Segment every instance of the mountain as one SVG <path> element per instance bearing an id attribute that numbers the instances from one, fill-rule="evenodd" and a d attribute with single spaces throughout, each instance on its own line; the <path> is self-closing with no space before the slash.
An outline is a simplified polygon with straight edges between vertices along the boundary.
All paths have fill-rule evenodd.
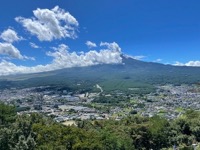
<path id="1" fill-rule="evenodd" d="M 0 88 L 7 88 L 16 87 L 20 88 L 24 87 L 41 86 L 53 86 L 65 88 L 69 90 L 81 90 L 82 92 L 96 90 L 94 85 L 98 84 L 107 92 L 118 90 L 126 91 L 131 90 L 132 92 L 137 91 L 148 92 L 153 90 L 155 85 L 166 84 L 166 83 L 178 85 L 183 84 L 191 84 L 200 83 L 200 67 L 191 67 L 179 66 L 165 65 L 157 63 L 149 62 L 145 62 L 133 59 L 129 57 L 122 56 L 123 60 L 123 64 L 105 64 L 86 67 L 79 67 L 69 68 L 47 72 L 31 74 L 15 75 L 3 77 L 0 78 Z"/>

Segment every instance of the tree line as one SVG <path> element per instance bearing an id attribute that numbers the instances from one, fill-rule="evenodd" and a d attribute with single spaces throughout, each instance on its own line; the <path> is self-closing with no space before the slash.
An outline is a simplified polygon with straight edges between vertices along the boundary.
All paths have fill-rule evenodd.
<path id="1" fill-rule="evenodd" d="M 131 115 L 119 121 L 113 120 L 95 120 L 77 121 L 77 126 L 65 126 L 60 123 L 55 122 L 53 119 L 40 114 L 35 113 L 28 115 L 17 115 L 16 112 L 15 107 L 0 103 L 0 149 L 3 150 L 151 150 L 149 149 L 159 150 L 163 149 L 168 150 L 176 147 L 183 150 L 188 150 L 193 149 L 192 145 L 200 143 L 200 112 L 189 110 L 179 118 L 174 120 L 167 120 L 158 116 L 155 116 L 151 118 L 143 117 L 136 115 Z"/>

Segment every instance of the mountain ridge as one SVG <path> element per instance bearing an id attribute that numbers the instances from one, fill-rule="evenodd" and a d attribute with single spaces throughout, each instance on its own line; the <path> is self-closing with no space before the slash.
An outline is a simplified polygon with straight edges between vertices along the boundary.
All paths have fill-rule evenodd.
<path id="1" fill-rule="evenodd" d="M 105 88 L 103 89 L 109 89 L 106 91 L 121 89 L 127 90 L 128 88 L 137 87 L 141 85 L 149 86 L 153 85 L 162 84 L 177 84 L 175 85 L 184 84 L 194 84 L 200 82 L 200 68 L 198 67 L 174 66 L 170 65 L 166 65 L 153 62 L 145 62 L 122 56 L 122 64 L 101 64 L 93 66 L 68 68 L 47 72 L 28 74 L 17 75 L 13 75 L 2 77 L 0 79 L 1 88 L 10 87 L 14 86 L 15 87 L 29 87 L 36 86 L 55 85 L 59 85 L 73 87 L 80 88 L 75 85 L 80 84 L 84 87 L 88 86 L 91 90 L 93 85 L 99 84 Z"/>

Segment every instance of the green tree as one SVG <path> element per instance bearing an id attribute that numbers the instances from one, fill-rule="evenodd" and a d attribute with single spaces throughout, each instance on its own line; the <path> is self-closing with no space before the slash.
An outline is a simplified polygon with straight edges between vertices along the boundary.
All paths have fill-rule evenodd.
<path id="1" fill-rule="evenodd" d="M 0 126 L 5 126 L 6 124 L 6 126 L 13 122 L 14 122 L 16 114 L 15 109 L 15 107 L 13 106 L 6 105 L 0 102 Z"/>

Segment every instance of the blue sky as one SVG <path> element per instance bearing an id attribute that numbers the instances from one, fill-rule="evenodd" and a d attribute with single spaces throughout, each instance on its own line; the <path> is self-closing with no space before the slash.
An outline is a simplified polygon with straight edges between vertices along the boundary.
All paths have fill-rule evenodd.
<path id="1" fill-rule="evenodd" d="M 146 0 L 127 0 L 125 1 L 119 0 L 43 0 L 7 0 L 0 3 L 0 67 L 5 71 L 0 71 L 0 75 L 4 75 L 16 73 L 25 73 L 47 71 L 66 67 L 83 66 L 105 63 L 120 63 L 121 61 L 119 53 L 127 54 L 141 60 L 146 61 L 192 66 L 200 66 L 200 8 L 200 2 L 196 0 L 156 0 L 152 1 Z M 57 26 L 53 25 L 57 22 Z M 86 43 L 88 40 L 88 46 Z"/>

